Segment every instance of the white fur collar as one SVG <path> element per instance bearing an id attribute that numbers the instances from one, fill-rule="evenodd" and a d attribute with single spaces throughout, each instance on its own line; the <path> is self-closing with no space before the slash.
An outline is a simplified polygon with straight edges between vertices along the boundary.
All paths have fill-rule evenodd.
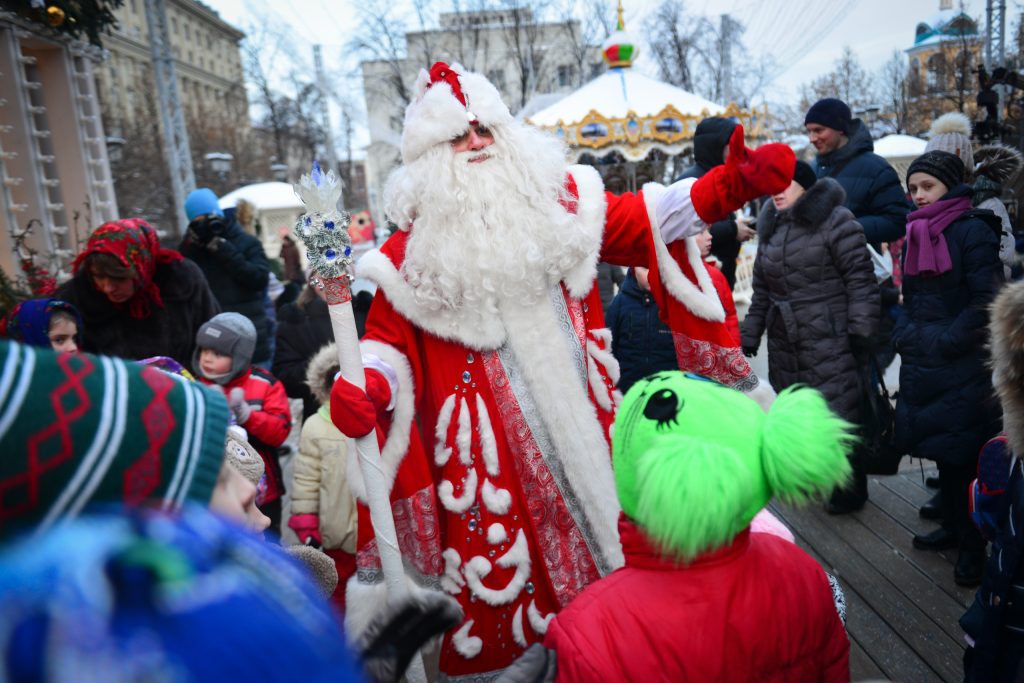
<path id="1" fill-rule="evenodd" d="M 416 303 L 412 289 L 391 260 L 377 248 L 366 253 L 358 262 L 358 274 L 377 283 L 384 291 L 391 303 L 401 315 L 417 326 L 438 337 L 459 342 L 478 351 L 498 349 L 507 340 L 505 325 L 499 317 L 486 316 L 477 308 L 467 308 L 456 311 L 427 311 Z M 572 166 L 569 170 L 576 183 L 579 196 L 576 225 L 593 241 L 587 257 L 564 275 L 563 281 L 572 297 L 581 298 L 588 294 L 595 280 L 604 226 L 606 206 L 603 184 L 596 169 L 588 166 Z"/>

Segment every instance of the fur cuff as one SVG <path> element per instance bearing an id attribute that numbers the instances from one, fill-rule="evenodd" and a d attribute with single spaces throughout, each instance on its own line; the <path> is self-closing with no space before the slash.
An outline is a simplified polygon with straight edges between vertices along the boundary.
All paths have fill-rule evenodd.
<path id="1" fill-rule="evenodd" d="M 725 322 L 725 312 L 714 286 L 700 256 L 700 250 L 693 236 L 685 238 L 687 258 L 698 282 L 697 286 L 686 277 L 670 254 L 661 234 L 657 221 L 657 202 L 665 188 L 658 183 L 648 183 L 643 188 L 643 194 L 651 225 L 651 230 L 654 242 L 660 278 L 670 295 L 698 317 L 715 322 Z"/>
<path id="2" fill-rule="evenodd" d="M 578 207 L 576 217 L 577 227 L 592 239 L 592 250 L 586 259 L 570 271 L 563 279 L 572 297 L 580 300 L 589 293 L 597 276 L 597 264 L 602 242 L 607 205 L 603 183 L 597 170 L 590 166 L 574 165 L 569 167 L 569 172 L 576 184 L 578 195 Z"/>

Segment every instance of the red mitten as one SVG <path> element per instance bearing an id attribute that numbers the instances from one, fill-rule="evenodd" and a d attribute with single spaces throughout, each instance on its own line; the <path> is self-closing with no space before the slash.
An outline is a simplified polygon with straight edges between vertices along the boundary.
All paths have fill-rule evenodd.
<path id="1" fill-rule="evenodd" d="M 755 150 L 745 148 L 743 126 L 737 126 L 730 137 L 728 158 L 725 163 L 711 169 L 692 186 L 690 193 L 694 208 L 702 220 L 709 225 L 724 219 L 732 212 L 759 196 L 776 194 L 787 188 L 792 181 L 795 169 L 796 156 L 787 145 L 776 143 L 764 145 Z"/>
<path id="2" fill-rule="evenodd" d="M 309 513 L 305 514 L 292 515 L 289 519 L 288 527 L 294 530 L 301 544 L 306 544 L 311 538 L 319 548 L 322 544 L 322 538 L 319 529 L 319 516 L 316 514 Z"/>
<path id="3" fill-rule="evenodd" d="M 378 418 L 378 413 L 386 413 L 391 393 L 390 386 L 385 378 L 377 371 L 369 370 L 365 374 L 367 387 L 366 392 L 341 377 L 336 380 L 332 388 L 330 398 L 330 410 L 332 422 L 344 434 L 352 438 L 358 438 L 366 435 L 373 431 Z"/>

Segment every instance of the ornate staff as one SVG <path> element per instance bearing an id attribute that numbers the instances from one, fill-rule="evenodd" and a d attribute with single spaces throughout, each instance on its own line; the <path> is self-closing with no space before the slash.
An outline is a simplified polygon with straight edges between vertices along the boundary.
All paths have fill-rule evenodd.
<path id="1" fill-rule="evenodd" d="M 341 375 L 350 382 L 365 390 L 365 377 L 351 302 L 352 260 L 351 240 L 348 232 L 349 216 L 337 208 L 342 189 L 341 184 L 332 171 L 323 174 L 318 163 L 314 162 L 312 173 L 301 177 L 300 183 L 293 185 L 295 193 L 304 203 L 306 211 L 296 222 L 295 231 L 305 244 L 311 268 L 318 275 L 314 285 L 324 291 L 336 344 Z M 393 604 L 409 594 L 401 558 L 386 479 L 375 433 L 371 433 L 356 440 L 356 448 L 364 479 L 368 505 L 381 562 L 389 603 Z M 416 657 L 406 675 L 412 680 L 425 680 L 421 659 Z"/>

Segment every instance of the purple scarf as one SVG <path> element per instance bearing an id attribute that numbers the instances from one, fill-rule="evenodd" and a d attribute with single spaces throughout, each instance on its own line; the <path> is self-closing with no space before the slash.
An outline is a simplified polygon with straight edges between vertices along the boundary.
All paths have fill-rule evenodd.
<path id="1" fill-rule="evenodd" d="M 952 270 L 952 262 L 943 232 L 954 221 L 971 208 L 972 204 L 969 197 L 963 196 L 939 201 L 911 212 L 907 217 L 906 240 L 903 250 L 905 254 L 904 271 L 906 275 L 927 277 L 940 275 Z"/>

